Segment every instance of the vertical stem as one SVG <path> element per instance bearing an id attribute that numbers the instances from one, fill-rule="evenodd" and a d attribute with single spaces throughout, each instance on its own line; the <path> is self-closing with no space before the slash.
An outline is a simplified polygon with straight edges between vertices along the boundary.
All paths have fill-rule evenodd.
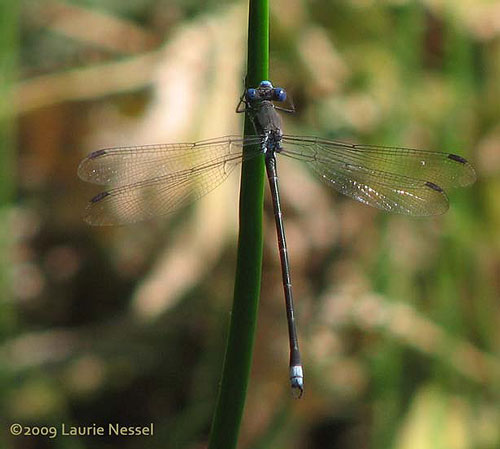
<path id="1" fill-rule="evenodd" d="M 233 306 L 224 362 L 223 371 L 210 439 L 209 449 L 228 449 L 236 447 L 245 401 L 251 365 L 261 281 L 262 251 L 262 217 L 264 186 L 264 157 L 257 157 L 243 163 L 241 176 L 238 247 Z M 246 85 L 256 86 L 261 81 L 268 78 L 269 56 L 269 0 L 249 0 L 248 57 Z M 245 116 L 245 135 L 254 134 L 253 126 L 248 116 Z"/>

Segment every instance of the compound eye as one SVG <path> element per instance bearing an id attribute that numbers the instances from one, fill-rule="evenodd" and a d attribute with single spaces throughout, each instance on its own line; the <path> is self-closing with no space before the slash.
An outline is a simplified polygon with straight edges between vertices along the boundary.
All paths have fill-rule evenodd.
<path id="1" fill-rule="evenodd" d="M 245 96 L 248 101 L 253 101 L 257 99 L 258 97 L 258 95 L 256 89 L 252 88 L 248 89 L 247 88 L 246 94 Z"/>
<path id="2" fill-rule="evenodd" d="M 273 91 L 273 98 L 275 101 L 284 102 L 286 99 L 286 93 L 284 89 L 280 88 L 274 88 Z"/>

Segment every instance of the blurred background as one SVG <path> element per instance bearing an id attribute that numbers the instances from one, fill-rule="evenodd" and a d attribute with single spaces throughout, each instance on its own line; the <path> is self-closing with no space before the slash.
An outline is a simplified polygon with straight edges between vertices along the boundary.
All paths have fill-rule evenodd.
<path id="1" fill-rule="evenodd" d="M 110 146 L 189 141 L 242 132 L 242 117 L 233 112 L 243 88 L 246 59 L 247 1 L 197 0 L 28 0 L 4 3 L 1 18 L 1 180 L 1 361 L 0 446 L 11 449 L 206 448 L 221 369 L 232 298 L 237 232 L 238 176 L 235 172 L 223 185 L 193 205 L 165 218 L 129 226 L 90 228 L 81 219 L 84 207 L 100 188 L 81 182 L 75 174 L 79 161 L 92 150 Z M 450 192 L 450 212 L 440 217 L 421 219 L 392 216 L 340 196 L 315 179 L 304 165 L 280 158 L 281 185 L 306 380 L 304 400 L 292 401 L 288 387 L 288 349 L 279 260 L 271 207 L 266 187 L 263 281 L 253 368 L 239 448 L 494 449 L 500 444 L 500 1 L 386 0 L 271 0 L 271 81 L 291 92 L 297 112 L 284 121 L 287 133 L 453 152 L 472 161 L 479 180 L 470 188 Z M 13 437 L 7 429 L 15 421 L 27 426 L 93 425 L 154 425 L 155 437 Z"/>

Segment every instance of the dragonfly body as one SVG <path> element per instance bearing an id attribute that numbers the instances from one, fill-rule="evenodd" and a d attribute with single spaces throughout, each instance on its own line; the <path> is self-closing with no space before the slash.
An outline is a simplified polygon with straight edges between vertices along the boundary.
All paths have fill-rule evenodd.
<path id="1" fill-rule="evenodd" d="M 289 375 L 290 383 L 294 397 L 298 398 L 302 396 L 304 388 L 303 371 L 296 328 L 290 268 L 279 189 L 276 158 L 275 154 L 282 151 L 282 125 L 281 118 L 271 100 L 283 102 L 286 98 L 286 93 L 280 88 L 275 89 L 269 81 L 262 81 L 257 89 L 248 89 L 245 93 L 245 111 L 249 113 L 257 135 L 262 136 L 261 149 L 265 156 L 266 170 L 270 188 L 277 233 L 278 244 L 282 273 L 282 279 L 287 317 L 290 350 Z"/>
<path id="2" fill-rule="evenodd" d="M 249 113 L 257 134 L 252 136 L 228 136 L 192 143 L 150 145 L 104 149 L 93 152 L 82 161 L 78 169 L 79 176 L 85 181 L 113 186 L 110 190 L 103 191 L 90 200 L 84 219 L 91 225 L 110 225 L 137 222 L 170 213 L 199 198 L 218 186 L 241 161 L 265 155 L 266 169 L 270 187 L 277 230 L 290 341 L 290 382 L 295 396 L 301 397 L 303 389 L 303 375 L 294 316 L 291 279 L 279 192 L 276 162 L 276 153 L 307 163 L 321 180 L 339 192 L 363 203 L 385 211 L 411 216 L 431 216 L 445 213 L 449 205 L 446 191 L 451 188 L 471 185 L 476 179 L 475 170 L 463 157 L 453 154 L 404 148 L 352 144 L 314 137 L 285 135 L 282 130 L 281 119 L 277 111 L 294 112 L 274 103 L 283 103 L 287 96 L 283 88 L 274 88 L 269 81 L 262 81 L 257 88 L 246 89 L 235 111 Z"/>
<path id="3" fill-rule="evenodd" d="M 241 98 L 236 110 L 238 112 L 248 112 L 254 126 L 257 135 L 262 137 L 261 144 L 262 152 L 270 156 L 274 152 L 280 152 L 282 148 L 281 142 L 283 134 L 281 117 L 277 112 L 272 100 L 277 101 L 284 101 L 286 98 L 286 94 L 282 88 L 273 88 L 272 84 L 268 81 L 263 81 L 257 89 L 247 89 Z M 244 103 L 245 108 L 241 108 Z"/>
<path id="4" fill-rule="evenodd" d="M 282 132 L 282 125 L 281 118 L 277 112 L 273 103 L 268 100 L 262 100 L 259 105 L 253 106 L 257 109 L 252 113 L 254 126 L 258 135 L 267 136 L 271 136 L 275 138 L 277 142 L 281 142 Z"/>

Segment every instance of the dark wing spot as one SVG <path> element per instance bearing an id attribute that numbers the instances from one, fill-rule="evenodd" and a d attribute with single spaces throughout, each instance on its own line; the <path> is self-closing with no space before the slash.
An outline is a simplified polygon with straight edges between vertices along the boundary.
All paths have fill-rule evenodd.
<path id="1" fill-rule="evenodd" d="M 103 149 L 92 152 L 88 157 L 88 159 L 93 159 L 101 156 L 106 153 L 106 150 Z"/>
<path id="2" fill-rule="evenodd" d="M 438 192 L 443 192 L 443 189 L 437 185 L 431 182 L 426 182 L 425 185 Z"/>
<path id="3" fill-rule="evenodd" d="M 467 164 L 467 160 L 458 155 L 453 154 L 449 154 L 448 157 L 450 159 L 463 164 Z"/>
<path id="4" fill-rule="evenodd" d="M 100 201 L 109 195 L 109 192 L 103 191 L 105 192 L 102 192 L 93 197 L 90 201 L 90 203 L 96 203 Z"/>

